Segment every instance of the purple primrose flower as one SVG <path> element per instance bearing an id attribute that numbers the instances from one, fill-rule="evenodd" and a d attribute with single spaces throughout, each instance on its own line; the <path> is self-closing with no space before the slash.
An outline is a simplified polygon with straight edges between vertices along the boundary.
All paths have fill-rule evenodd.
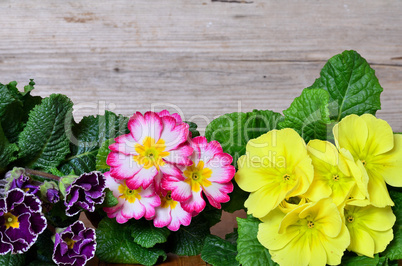
<path id="1" fill-rule="evenodd" d="M 61 265 L 69 265 L 78 266 L 85 265 L 89 259 L 93 258 L 95 254 L 96 246 L 96 239 L 95 230 L 91 228 L 85 228 L 84 223 L 80 221 L 76 221 L 60 233 L 56 233 L 55 238 L 55 242 L 52 259 L 56 264 Z"/>
<path id="2" fill-rule="evenodd" d="M 46 193 L 46 197 L 49 202 L 52 203 L 57 203 L 60 199 L 59 192 L 58 190 L 53 188 L 49 188 Z"/>
<path id="3" fill-rule="evenodd" d="M 69 216 L 73 216 L 79 213 L 83 209 L 92 212 L 95 210 L 95 204 L 100 204 L 103 202 L 105 193 L 105 179 L 104 175 L 100 172 L 94 171 L 96 172 L 85 173 L 80 176 L 73 181 L 71 185 L 67 187 L 65 199 L 66 213 Z"/>
<path id="4" fill-rule="evenodd" d="M 26 193 L 17 187 L 7 192 L 5 198 L 0 198 L 0 254 L 3 255 L 10 252 L 15 253 L 22 253 L 27 251 L 35 242 L 39 234 L 43 232 L 47 226 L 47 222 L 43 214 L 42 215 L 41 201 L 34 195 Z"/>
<path id="5" fill-rule="evenodd" d="M 24 169 L 22 168 L 15 168 L 7 173 L 6 172 L 6 177 L 9 182 L 8 186 L 8 190 L 11 190 L 15 188 L 19 188 L 28 193 L 35 194 L 39 191 L 39 186 L 33 185 L 31 181 L 31 178 L 26 174 Z"/>

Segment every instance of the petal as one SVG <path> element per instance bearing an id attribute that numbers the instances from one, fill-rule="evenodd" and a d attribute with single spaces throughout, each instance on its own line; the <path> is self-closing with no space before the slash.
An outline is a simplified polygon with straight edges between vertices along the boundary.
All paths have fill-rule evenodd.
<path id="1" fill-rule="evenodd" d="M 348 250 L 358 253 L 358 254 L 367 256 L 373 258 L 375 246 L 374 245 L 374 241 L 370 234 L 359 227 L 354 226 L 352 227 L 348 227 L 350 235 L 351 241 L 350 245 L 348 248 Z"/>
<path id="2" fill-rule="evenodd" d="M 338 149 L 344 148 L 352 153 L 353 157 L 357 159 L 363 150 L 366 144 L 367 139 L 369 135 L 367 125 L 363 119 L 358 116 L 353 114 L 346 117 L 342 119 L 339 123 L 334 126 L 333 131 L 334 136 L 336 145 Z"/>
<path id="3" fill-rule="evenodd" d="M 121 153 L 112 152 L 108 154 L 107 160 L 107 164 L 111 166 L 110 171 L 110 173 L 114 178 L 123 179 L 131 178 L 141 170 L 142 166 L 139 165 L 134 161 L 132 156 L 128 155 L 128 156 Z"/>
<path id="4" fill-rule="evenodd" d="M 137 189 L 142 186 L 145 189 L 149 187 L 153 182 L 153 178 L 157 175 L 158 171 L 157 170 L 153 165 L 151 168 L 146 169 L 145 167 L 140 170 L 135 176 L 126 180 L 126 184 L 128 188 L 133 189 L 131 190 Z"/>
<path id="5" fill-rule="evenodd" d="M 155 214 L 155 207 L 159 206 L 161 203 L 160 197 L 156 195 L 155 196 L 146 198 L 145 197 L 140 199 L 141 204 L 144 206 L 145 210 L 145 212 L 144 217 L 149 220 L 154 218 Z"/>
<path id="6" fill-rule="evenodd" d="M 198 191 L 200 192 L 196 192 L 192 191 L 192 196 L 187 200 L 181 203 L 182 208 L 186 211 L 190 213 L 194 213 L 192 212 L 198 213 L 202 211 L 205 208 L 206 204 L 201 194 L 202 190 Z"/>
<path id="7" fill-rule="evenodd" d="M 211 169 L 212 171 L 211 177 L 209 179 L 210 182 L 225 183 L 231 181 L 234 176 L 235 172 L 235 170 L 234 166 L 230 165 L 232 158 L 231 156 L 225 153 L 219 153 L 221 154 L 216 154 L 213 159 L 212 159 L 204 166 L 207 168 Z"/>
<path id="8" fill-rule="evenodd" d="M 192 145 L 198 147 L 200 152 L 198 156 L 200 160 L 205 161 L 203 162 L 208 163 L 216 154 L 223 153 L 222 147 L 221 147 L 220 143 L 216 141 L 212 141 L 208 143 L 206 138 L 201 136 L 194 138 L 192 142 Z"/>
<path id="9" fill-rule="evenodd" d="M 125 154 L 126 155 L 138 155 L 138 154 L 135 149 L 135 145 L 139 143 L 133 138 L 134 137 L 130 134 L 126 134 L 115 138 L 115 143 L 109 145 L 109 149 L 112 151 Z"/>
<path id="10" fill-rule="evenodd" d="M 324 163 L 325 163 L 329 164 L 333 166 L 337 166 L 338 164 L 338 152 L 335 146 L 331 143 L 327 141 L 317 140 L 312 140 L 308 143 L 307 148 L 310 156 L 312 157 L 314 165 L 320 165 Z"/>
<path id="11" fill-rule="evenodd" d="M 341 231 L 339 235 L 335 238 L 327 238 L 327 241 L 322 241 L 322 244 L 326 252 L 327 256 L 327 261 L 326 263 L 330 265 L 338 265 L 341 263 L 341 259 L 346 248 L 349 246 L 350 242 L 350 237 L 349 232 L 346 227 L 345 225 L 342 225 Z"/>
<path id="12" fill-rule="evenodd" d="M 376 157 L 375 158 L 373 169 L 380 174 L 389 185 L 397 187 L 402 187 L 402 180 L 401 176 L 402 170 L 402 135 L 398 134 L 394 134 L 394 145 L 393 149 L 388 152 L 383 154 Z"/>
<path id="13" fill-rule="evenodd" d="M 282 200 L 284 200 L 288 191 L 284 190 L 281 186 L 271 183 L 273 184 L 267 185 L 256 191 L 251 193 L 246 201 L 245 200 L 244 206 L 248 209 L 247 212 L 248 214 L 252 214 L 254 217 L 259 218 L 266 216 L 270 211 L 277 207 Z"/>
<path id="14" fill-rule="evenodd" d="M 369 170 L 367 171 L 369 178 L 368 187 L 368 191 L 370 199 L 371 204 L 377 207 L 394 206 L 394 204 L 392 200 L 389 195 L 387 187 L 385 182 L 381 175 L 376 171 Z"/>
<path id="15" fill-rule="evenodd" d="M 176 148 L 177 149 L 171 150 L 169 151 L 169 155 L 168 155 L 162 158 L 166 162 L 184 165 L 189 165 L 193 164 L 189 157 L 193 152 L 193 148 L 191 147 L 187 144 L 181 144 L 181 145 Z"/>
<path id="16" fill-rule="evenodd" d="M 391 241 L 392 241 L 394 237 L 393 231 L 394 230 L 390 229 L 386 231 L 378 231 L 372 230 L 368 231 L 374 241 L 374 254 L 381 252 L 383 252 Z"/>
<path id="17" fill-rule="evenodd" d="M 180 177 L 182 175 L 182 171 L 179 170 L 178 167 L 170 163 L 166 163 L 162 165 L 160 165 L 160 172 L 164 174 L 164 175 Z"/>
<path id="18" fill-rule="evenodd" d="M 310 244 L 307 237 L 304 237 L 302 233 L 296 236 L 298 237 L 293 238 L 291 242 L 283 248 L 279 250 L 270 250 L 271 258 L 276 262 L 281 265 L 308 265 L 312 255 L 310 252 Z"/>
<path id="19" fill-rule="evenodd" d="M 384 208 L 377 208 L 373 206 L 369 205 L 369 206 L 362 208 L 360 211 L 359 221 L 362 220 L 367 227 L 372 230 L 381 231 L 386 231 L 390 229 L 394 226 L 396 220 L 396 216 L 394 215 L 390 206 L 388 206 Z"/>
<path id="20" fill-rule="evenodd" d="M 168 208 L 158 207 L 155 210 L 155 216 L 153 220 L 153 222 L 154 226 L 160 228 L 169 225 L 172 219 L 171 215 L 170 214 L 170 206 L 166 207 Z"/>
<path id="21" fill-rule="evenodd" d="M 368 131 L 368 136 L 366 145 L 366 149 L 368 153 L 374 156 L 390 151 L 393 148 L 394 144 L 393 131 L 389 124 L 385 121 L 374 116 L 370 114 L 365 114 L 360 117 L 366 123 Z"/>
<path id="22" fill-rule="evenodd" d="M 171 215 L 172 219 L 169 225 L 168 224 L 168 229 L 173 231 L 177 231 L 180 227 L 180 225 L 188 226 L 189 225 L 191 221 L 192 215 L 184 210 L 181 206 L 181 203 L 177 203 L 175 207 L 171 210 Z"/>
<path id="23" fill-rule="evenodd" d="M 128 127 L 133 137 L 138 143 L 142 144 L 146 137 L 151 137 L 157 142 L 160 138 L 163 127 L 163 124 L 161 119 L 156 113 L 152 112 L 147 112 L 143 115 L 138 112 L 133 115 L 130 119 L 128 123 Z"/>
<path id="24" fill-rule="evenodd" d="M 209 186 L 207 187 L 203 187 L 203 190 L 205 195 L 212 206 L 219 209 L 221 208 L 221 203 L 229 202 L 230 198 L 227 194 L 232 192 L 233 190 L 233 186 L 232 182 L 229 182 L 224 184 L 217 183 L 213 183 Z"/>
<path id="25" fill-rule="evenodd" d="M 176 120 L 170 117 L 162 117 L 162 119 L 164 127 L 162 132 L 160 138 L 161 139 L 165 141 L 166 149 L 164 150 L 169 151 L 170 151 L 177 148 L 178 146 L 186 141 L 189 134 L 189 125 L 185 123 L 177 125 L 176 124 Z"/>
<path id="26" fill-rule="evenodd" d="M 122 209 L 121 210 L 121 215 L 124 217 L 128 219 L 133 218 L 137 219 L 137 220 L 143 217 L 145 213 L 145 207 L 141 204 L 139 200 L 136 200 L 132 203 L 126 201 Z"/>
<path id="27" fill-rule="evenodd" d="M 262 223 L 259 224 L 257 236 L 258 239 L 261 244 L 268 249 L 272 250 L 276 250 L 281 249 L 290 242 L 294 238 L 299 234 L 297 231 L 292 231 L 291 234 L 286 234 L 286 236 L 283 234 L 278 234 L 279 227 L 285 215 L 284 213 L 277 208 L 271 212 L 267 216 L 262 219 Z"/>
<path id="28" fill-rule="evenodd" d="M 162 182 L 162 188 L 166 190 L 172 191 L 172 195 L 171 193 L 172 198 L 176 201 L 180 201 L 180 202 L 188 200 L 192 195 L 192 193 L 191 186 L 187 183 L 174 177 L 166 177 Z"/>
<path id="29" fill-rule="evenodd" d="M 327 263 L 327 253 L 324 248 L 323 243 L 329 241 L 326 237 L 326 236 L 321 234 L 321 232 L 317 231 L 315 235 L 311 237 L 310 246 L 310 253 L 313 254 L 309 262 L 309 265 L 314 266 L 319 266 L 326 265 Z"/>

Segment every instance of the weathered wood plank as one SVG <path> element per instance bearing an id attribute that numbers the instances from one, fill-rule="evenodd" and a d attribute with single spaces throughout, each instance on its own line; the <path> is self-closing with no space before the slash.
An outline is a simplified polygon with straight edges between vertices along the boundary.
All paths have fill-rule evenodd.
<path id="1" fill-rule="evenodd" d="M 0 3 L 0 83 L 15 80 L 25 84 L 32 77 L 37 83 L 36 94 L 44 96 L 57 92 L 67 94 L 77 104 L 75 114 L 78 119 L 83 116 L 100 112 L 105 108 L 128 115 L 137 110 L 142 111 L 167 107 L 171 110 L 177 109 L 184 114 L 185 119 L 199 123 L 201 128 L 218 115 L 239 110 L 272 109 L 279 112 L 288 107 L 294 97 L 298 96 L 303 88 L 312 84 L 327 59 L 346 49 L 355 49 L 372 64 L 384 89 L 382 97 L 383 108 L 378 115 L 388 121 L 397 132 L 402 130 L 402 1 L 345 1 L 341 2 L 319 1 L 210 1 L 205 0 L 105 1 L 64 1 L 62 5 L 49 0 L 23 1 L 1 1 Z"/>

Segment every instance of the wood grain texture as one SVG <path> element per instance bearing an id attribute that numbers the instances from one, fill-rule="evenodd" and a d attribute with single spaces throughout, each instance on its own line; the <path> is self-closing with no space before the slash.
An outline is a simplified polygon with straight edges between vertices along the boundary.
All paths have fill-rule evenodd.
<path id="1" fill-rule="evenodd" d="M 280 112 L 288 107 L 293 99 L 300 94 L 302 89 L 313 83 L 323 65 L 330 57 L 347 49 L 355 49 L 371 63 L 384 89 L 382 96 L 383 109 L 377 114 L 388 121 L 396 132 L 402 130 L 402 1 L 282 1 L 164 0 L 68 1 L 58 2 L 46 0 L 20 1 L 0 0 L 0 83 L 16 80 L 24 85 L 33 77 L 37 84 L 35 93 L 42 96 L 58 93 L 65 93 L 76 103 L 75 116 L 77 120 L 86 115 L 100 113 L 106 108 L 130 116 L 134 111 L 159 110 L 165 108 L 181 112 L 185 119 L 198 123 L 202 131 L 208 122 L 218 115 L 239 110 L 270 109 Z"/>

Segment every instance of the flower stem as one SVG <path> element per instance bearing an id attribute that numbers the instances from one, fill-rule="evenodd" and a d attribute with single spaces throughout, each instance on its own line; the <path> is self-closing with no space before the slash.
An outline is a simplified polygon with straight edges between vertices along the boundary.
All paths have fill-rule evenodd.
<path id="1" fill-rule="evenodd" d="M 38 176 L 46 179 L 50 179 L 58 182 L 59 180 L 60 182 L 60 177 L 55 175 L 40 171 L 27 168 L 25 168 L 25 173 L 32 175 Z"/>

